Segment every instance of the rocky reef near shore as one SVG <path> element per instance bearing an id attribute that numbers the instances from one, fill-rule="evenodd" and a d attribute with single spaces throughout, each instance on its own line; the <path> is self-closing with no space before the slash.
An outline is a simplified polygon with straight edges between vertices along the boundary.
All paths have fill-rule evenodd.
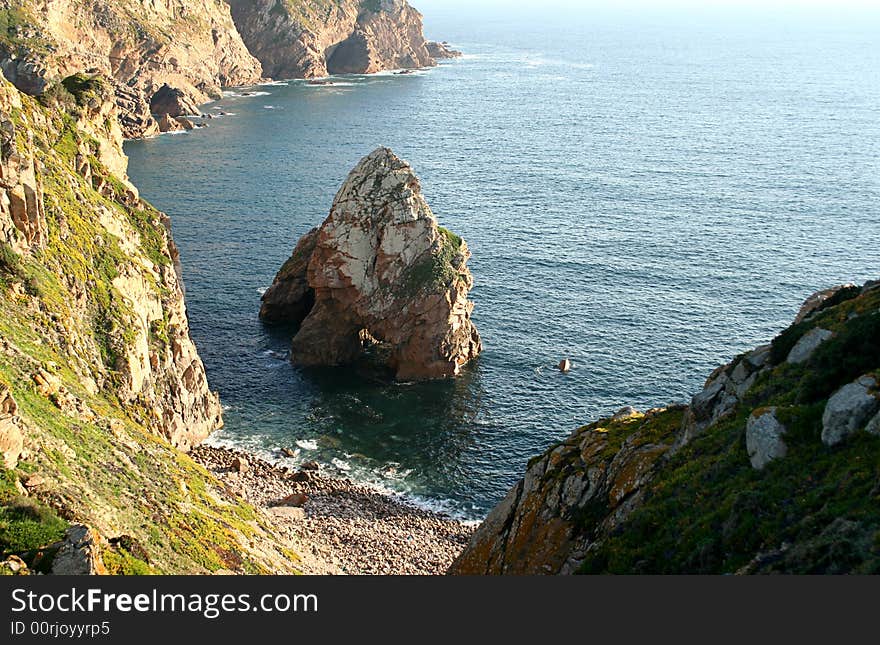
<path id="1" fill-rule="evenodd" d="M 489 515 L 450 570 L 454 574 L 685 573 L 880 573 L 880 342 L 880 281 L 859 287 L 848 285 L 820 292 L 806 301 L 795 322 L 769 345 L 758 348 L 717 369 L 689 405 L 673 405 L 641 413 L 629 407 L 583 428 L 530 462 L 525 476 Z"/>
<path id="2" fill-rule="evenodd" d="M 264 321 L 299 325 L 292 342 L 292 360 L 300 366 L 336 366 L 353 362 L 369 349 L 401 380 L 424 380 L 455 376 L 482 351 L 481 339 L 471 319 L 474 304 L 467 299 L 474 282 L 466 264 L 471 254 L 464 240 L 440 226 L 421 192 L 419 181 L 411 167 L 386 148 L 381 148 L 364 158 L 352 171 L 335 198 L 330 214 L 323 224 L 303 237 L 263 297 L 261 317 Z"/>

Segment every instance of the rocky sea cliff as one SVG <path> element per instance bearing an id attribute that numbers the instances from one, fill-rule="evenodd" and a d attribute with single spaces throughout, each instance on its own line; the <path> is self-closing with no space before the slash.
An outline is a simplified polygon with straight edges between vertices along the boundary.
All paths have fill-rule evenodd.
<path id="1" fill-rule="evenodd" d="M 486 519 L 450 570 L 452 574 L 743 573 L 877 573 L 880 569 L 880 365 L 880 281 L 861 286 L 847 285 L 819 292 L 805 302 L 793 324 L 767 345 L 753 349 L 714 371 L 689 405 L 672 405 L 641 412 L 629 407 L 584 427 L 531 462 L 524 477 Z"/>

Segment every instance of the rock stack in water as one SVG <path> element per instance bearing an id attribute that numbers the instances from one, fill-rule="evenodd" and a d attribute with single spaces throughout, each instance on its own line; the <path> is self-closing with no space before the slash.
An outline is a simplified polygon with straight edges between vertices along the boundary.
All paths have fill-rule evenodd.
<path id="1" fill-rule="evenodd" d="M 292 360 L 300 366 L 335 366 L 354 362 L 370 345 L 383 349 L 378 353 L 400 380 L 425 380 L 455 376 L 481 351 L 481 339 L 470 317 L 474 306 L 467 296 L 474 283 L 465 263 L 471 255 L 464 240 L 439 226 L 421 192 L 419 181 L 410 166 L 384 147 L 364 158 L 351 173 L 337 195 L 326 222 L 303 237 L 263 298 L 261 318 L 268 322 L 300 324 L 293 341 Z"/>

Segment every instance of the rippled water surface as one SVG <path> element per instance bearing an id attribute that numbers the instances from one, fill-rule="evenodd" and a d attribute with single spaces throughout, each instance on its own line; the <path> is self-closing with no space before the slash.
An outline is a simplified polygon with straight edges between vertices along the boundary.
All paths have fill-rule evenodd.
<path id="1" fill-rule="evenodd" d="M 128 144 L 132 177 L 145 196 L 171 215 L 182 256 L 192 330 L 213 383 L 227 407 L 225 428 L 216 438 L 257 450 L 298 449 L 300 459 L 317 459 L 352 477 L 376 481 L 474 518 L 484 514 L 522 473 L 527 460 L 580 425 L 627 404 L 645 408 L 690 397 L 714 366 L 768 339 L 789 322 L 803 297 L 821 287 L 880 276 L 880 22 L 807 20 L 786 22 L 688 17 L 473 15 L 440 10 L 425 12 L 429 35 L 450 40 L 468 55 L 422 74 L 340 78 L 335 86 L 309 86 L 301 82 L 257 88 L 259 96 L 228 96 L 205 110 L 229 113 L 201 131 Z M 485 353 L 464 378 L 453 382 L 398 386 L 351 370 L 299 371 L 287 362 L 289 332 L 265 328 L 257 319 L 260 295 L 302 235 L 325 218 L 336 191 L 358 159 L 385 144 L 413 164 L 439 221 L 466 238 L 473 252 L 475 318 L 486 345 Z M 564 376 L 553 368 L 563 356 L 573 359 L 575 370 Z"/>

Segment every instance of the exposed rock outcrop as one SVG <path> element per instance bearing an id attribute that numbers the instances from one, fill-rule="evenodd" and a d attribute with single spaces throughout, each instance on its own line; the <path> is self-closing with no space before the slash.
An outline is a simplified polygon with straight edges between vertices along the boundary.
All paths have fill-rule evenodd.
<path id="1" fill-rule="evenodd" d="M 353 0 L 317 4 L 291 0 L 228 0 L 237 26 L 251 52 L 261 61 L 265 73 L 274 78 L 312 78 L 345 73 L 371 73 L 389 69 L 427 67 L 436 63 L 422 32 L 422 16 L 404 0 L 376 0 L 372 2 Z M 433 51 L 442 55 L 452 55 L 452 51 L 436 43 Z"/>
<path id="2" fill-rule="evenodd" d="M 89 281 L 84 274 L 78 278 L 71 267 L 55 267 L 70 293 L 64 318 L 69 328 L 59 333 L 72 354 L 82 358 L 82 373 L 91 383 L 113 382 L 121 402 L 146 404 L 148 423 L 182 449 L 198 443 L 221 424 L 219 400 L 208 388 L 203 366 L 189 335 L 181 281 L 173 260 L 178 254 L 170 235 L 168 218 L 140 200 L 131 185 L 113 178 L 113 170 L 124 173 L 124 159 L 112 92 L 99 78 L 76 77 L 70 87 L 77 99 L 73 130 L 60 115 L 53 116 L 31 104 L 25 105 L 23 97 L 4 80 L 0 78 L 0 126 L 3 132 L 0 179 L 5 198 L 0 200 L 0 230 L 10 251 L 21 257 L 49 245 L 48 218 L 57 217 L 63 236 L 72 237 L 74 226 L 84 226 L 69 213 L 69 203 L 81 203 L 90 214 L 88 222 L 102 242 L 87 253 L 118 253 L 130 260 L 113 267 L 106 284 L 97 284 L 101 276 L 93 270 Z M 106 339 L 96 339 L 91 330 L 97 301 L 109 310 L 99 313 L 113 321 Z M 50 254 L 62 263 L 68 259 L 63 254 Z"/>
<path id="3" fill-rule="evenodd" d="M 834 446 L 842 442 L 850 435 L 858 430 L 865 428 L 872 417 L 880 408 L 880 392 L 877 380 L 871 376 L 865 375 L 835 392 L 828 401 L 822 417 L 822 441 L 829 446 Z"/>
<path id="4" fill-rule="evenodd" d="M 474 535 L 469 545 L 449 570 L 453 574 L 482 575 L 538 575 L 575 573 L 598 533 L 608 530 L 624 519 L 639 502 L 656 463 L 673 446 L 669 440 L 655 441 L 651 434 L 642 432 L 658 416 L 670 415 L 680 421 L 682 408 L 629 415 L 616 421 L 598 422 L 579 430 L 566 440 L 529 464 L 525 477 L 490 514 Z M 582 531 L 583 517 L 592 515 L 590 519 L 600 524 L 592 531 Z M 630 435 L 621 443 L 615 433 L 622 430 L 631 431 Z"/>
<path id="5" fill-rule="evenodd" d="M 787 363 L 798 364 L 806 362 L 820 345 L 832 337 L 833 333 L 827 330 L 815 328 L 803 336 L 795 345 L 792 349 L 787 358 Z"/>
<path id="6" fill-rule="evenodd" d="M 353 33 L 345 40 L 337 45 L 327 59 L 327 70 L 332 74 L 360 73 L 367 74 L 390 69 L 410 69 L 432 66 L 437 63 L 428 52 L 423 34 L 422 16 L 404 0 L 381 0 L 378 11 L 362 9 Z"/>
<path id="7" fill-rule="evenodd" d="M 153 95 L 150 101 L 150 110 L 153 115 L 168 115 L 171 117 L 183 117 L 201 114 L 193 99 L 177 88 L 173 88 L 165 84 Z"/>
<path id="8" fill-rule="evenodd" d="M 24 436 L 19 417 L 18 407 L 8 387 L 0 382 L 0 457 L 5 468 L 10 469 L 15 468 L 24 448 Z"/>
<path id="9" fill-rule="evenodd" d="M 101 556 L 101 550 L 104 540 L 95 530 L 83 525 L 74 525 L 67 530 L 62 543 L 52 562 L 52 575 L 106 575 L 107 571 Z"/>
<path id="10" fill-rule="evenodd" d="M 684 416 L 682 442 L 687 443 L 721 420 L 729 416 L 735 409 L 744 395 L 756 381 L 761 371 L 767 367 L 770 359 L 770 345 L 757 348 L 731 363 L 716 369 L 707 381 L 702 391 L 694 396 Z"/>
<path id="11" fill-rule="evenodd" d="M 410 166 L 383 147 L 363 159 L 351 173 L 337 195 L 329 216 L 320 228 L 305 235 L 264 296 L 261 317 L 269 322 L 286 322 L 302 325 L 293 340 L 292 361 L 301 366 L 340 365 L 355 361 L 368 345 L 379 345 L 385 361 L 400 380 L 421 380 L 454 376 L 481 351 L 481 340 L 471 319 L 473 304 L 467 299 L 473 280 L 465 264 L 471 255 L 464 240 L 440 227 L 421 193 L 419 182 Z"/>
<path id="12" fill-rule="evenodd" d="M 746 448 L 753 468 L 759 471 L 772 461 L 786 456 L 788 450 L 784 440 L 786 429 L 778 420 L 776 414 L 776 408 L 756 410 L 748 419 L 746 429 Z"/>
<path id="13" fill-rule="evenodd" d="M 629 408 L 585 427 L 530 462 L 525 476 L 489 515 L 450 570 L 452 574 L 679 573 L 866 573 L 878 570 L 880 558 L 876 545 L 880 516 L 876 503 L 878 485 L 876 466 L 880 461 L 880 291 L 871 282 L 860 288 L 844 287 L 808 302 L 796 321 L 770 344 L 743 355 L 715 371 L 689 406 L 675 406 L 639 415 Z"/>
<path id="14" fill-rule="evenodd" d="M 428 41 L 426 44 L 426 48 L 430 56 L 437 60 L 461 58 L 463 56 L 462 52 L 451 48 L 448 43 L 444 42 Z"/>

